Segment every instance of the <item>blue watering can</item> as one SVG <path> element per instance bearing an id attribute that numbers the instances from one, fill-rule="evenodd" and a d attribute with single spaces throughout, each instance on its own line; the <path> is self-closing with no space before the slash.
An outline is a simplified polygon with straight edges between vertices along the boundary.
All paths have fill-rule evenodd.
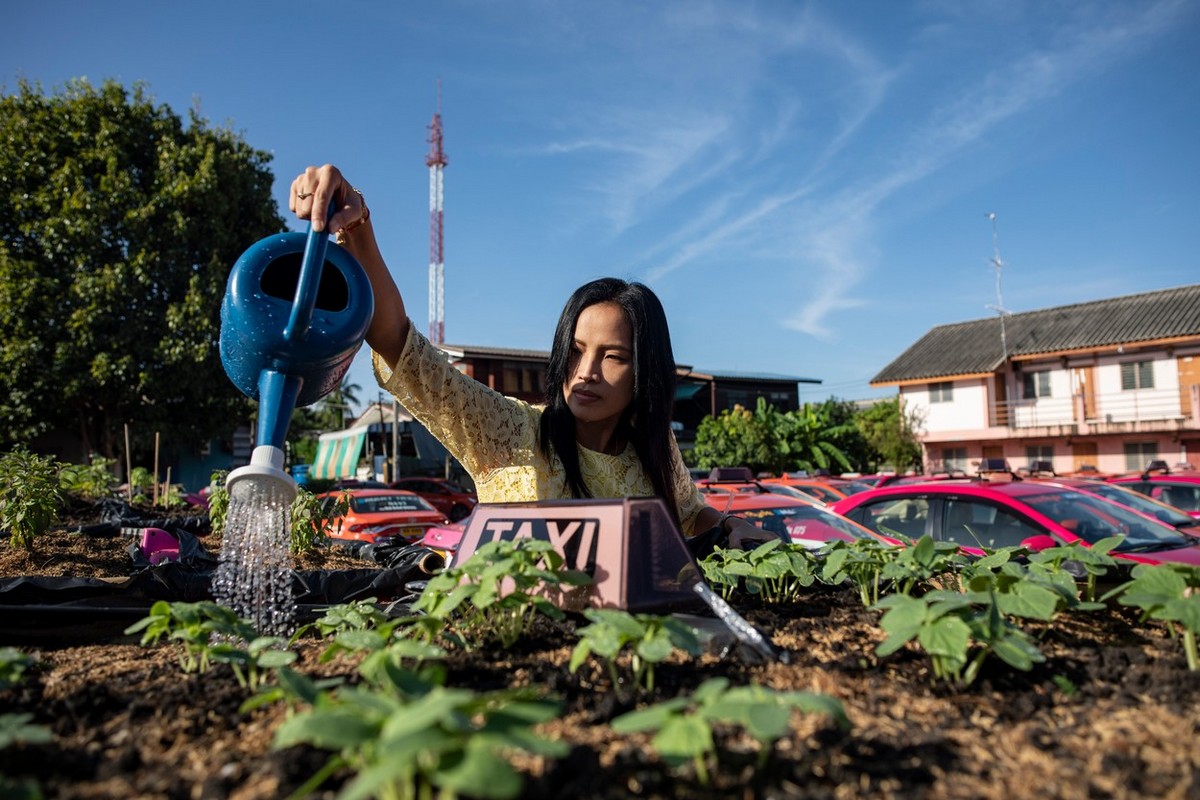
<path id="1" fill-rule="evenodd" d="M 337 388 L 363 341 L 374 311 L 372 287 L 361 265 L 345 248 L 329 243 L 327 233 L 314 231 L 310 223 L 307 233 L 283 233 L 261 239 L 246 250 L 231 269 L 221 310 L 220 353 L 225 372 L 238 389 L 259 403 L 258 434 L 250 465 L 231 471 L 226 483 L 230 490 L 241 479 L 251 477 L 279 485 L 293 498 L 296 492 L 295 482 L 283 471 L 283 447 L 293 408 L 312 404 Z"/>

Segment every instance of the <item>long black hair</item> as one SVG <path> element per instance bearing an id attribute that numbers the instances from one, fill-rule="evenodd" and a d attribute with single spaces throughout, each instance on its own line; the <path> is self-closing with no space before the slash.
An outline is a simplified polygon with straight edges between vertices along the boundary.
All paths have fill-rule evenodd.
<path id="1" fill-rule="evenodd" d="M 665 313 L 656 295 L 644 284 L 612 278 L 601 278 L 580 286 L 568 300 L 558 321 L 547 371 L 546 408 L 540 421 L 540 447 L 547 459 L 556 453 L 564 468 L 567 485 L 574 497 L 592 497 L 582 475 L 578 454 L 574 416 L 564 398 L 563 387 L 570 378 L 568 372 L 578 318 L 584 309 L 598 303 L 613 303 L 621 308 L 633 334 L 634 389 L 632 402 L 625 410 L 618 424 L 618 432 L 631 442 L 657 496 L 663 500 L 676 520 L 680 517 L 674 494 L 671 455 L 673 442 L 670 425 L 675 389 L 675 365 Z"/>

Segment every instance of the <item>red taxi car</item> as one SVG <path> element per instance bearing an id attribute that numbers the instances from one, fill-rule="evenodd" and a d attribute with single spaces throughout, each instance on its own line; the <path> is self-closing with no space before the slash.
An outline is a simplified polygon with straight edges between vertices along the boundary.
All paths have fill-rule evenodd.
<path id="1" fill-rule="evenodd" d="M 331 539 L 379 544 L 399 540 L 414 542 L 421 539 L 429 528 L 446 524 L 445 516 L 416 494 L 410 492 L 386 489 L 361 489 L 348 491 L 349 508 L 344 516 L 334 517 L 326 524 L 324 534 Z M 336 503 L 343 492 L 328 492 L 317 496 L 327 508 Z"/>
<path id="2" fill-rule="evenodd" d="M 1200 518 L 1200 473 L 1193 470 L 1182 472 L 1173 471 L 1167 467 L 1166 462 L 1158 461 L 1150 464 L 1144 473 L 1137 475 L 1129 475 L 1110 478 L 1110 482 L 1122 485 L 1184 511 L 1193 517 Z"/>
<path id="3" fill-rule="evenodd" d="M 1200 548 L 1196 539 L 1160 521 L 1090 493 L 1036 481 L 943 483 L 939 482 L 884 487 L 853 495 L 833 505 L 832 510 L 880 534 L 916 540 L 927 533 L 937 540 L 958 543 L 966 553 L 978 554 L 986 550 L 1019 545 L 1035 551 L 1076 541 L 1089 545 L 1119 533 L 1126 538 L 1110 553 L 1116 558 L 1139 563 L 1179 562 L 1200 566 Z"/>
<path id="4" fill-rule="evenodd" d="M 810 549 L 819 549 L 830 541 L 853 541 L 857 539 L 872 538 L 892 543 L 889 539 L 877 535 L 870 530 L 834 513 L 822 503 L 764 491 L 730 491 L 720 488 L 702 487 L 701 492 L 708 505 L 723 513 L 732 513 L 767 531 L 773 532 L 796 544 L 801 544 Z"/>
<path id="5" fill-rule="evenodd" d="M 455 482 L 447 479 L 413 476 L 398 479 L 390 484 L 390 488 L 412 492 L 422 497 L 450 520 L 456 522 L 468 516 L 478 503 L 477 495 Z"/>
<path id="6" fill-rule="evenodd" d="M 1159 520 L 1195 537 L 1200 537 L 1200 521 L 1182 510 L 1119 483 L 1082 478 L 1056 477 L 1035 480 L 1055 485 L 1059 485 L 1097 495 L 1105 499 L 1128 507 Z"/>

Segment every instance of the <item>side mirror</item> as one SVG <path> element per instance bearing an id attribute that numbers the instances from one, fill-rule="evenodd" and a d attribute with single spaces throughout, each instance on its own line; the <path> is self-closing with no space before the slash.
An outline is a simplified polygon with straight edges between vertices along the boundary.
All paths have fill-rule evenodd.
<path id="1" fill-rule="evenodd" d="M 1021 541 L 1021 545 L 1032 552 L 1039 552 L 1059 546 L 1058 542 L 1048 535 L 1044 534 L 1031 536 Z"/>

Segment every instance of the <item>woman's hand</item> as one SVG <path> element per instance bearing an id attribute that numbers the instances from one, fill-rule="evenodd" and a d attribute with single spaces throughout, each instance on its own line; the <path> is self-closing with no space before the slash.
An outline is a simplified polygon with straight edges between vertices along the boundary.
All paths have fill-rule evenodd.
<path id="1" fill-rule="evenodd" d="M 367 344 L 382 357 L 389 368 L 395 367 L 408 337 L 409 323 L 402 297 L 378 249 L 368 209 L 362 195 L 335 166 L 327 164 L 321 167 L 309 166 L 291 182 L 288 207 L 301 219 L 310 219 L 315 231 L 331 230 L 338 233 L 337 242 L 348 250 L 365 270 L 372 286 L 374 301 L 374 313 L 366 335 Z M 328 213 L 332 203 L 333 213 Z"/>
<path id="2" fill-rule="evenodd" d="M 726 525 L 729 532 L 729 548 L 734 549 L 751 549 L 765 543 L 781 539 L 780 534 L 762 529 L 741 518 L 732 517 L 727 520 Z"/>
<path id="3" fill-rule="evenodd" d="M 338 231 L 352 227 L 364 220 L 368 212 L 362 196 L 335 166 L 327 164 L 321 167 L 310 166 L 292 181 L 289 198 L 289 208 L 301 219 L 310 219 L 314 230 L 321 231 L 327 229 Z M 335 212 L 327 219 L 331 201 Z"/>

